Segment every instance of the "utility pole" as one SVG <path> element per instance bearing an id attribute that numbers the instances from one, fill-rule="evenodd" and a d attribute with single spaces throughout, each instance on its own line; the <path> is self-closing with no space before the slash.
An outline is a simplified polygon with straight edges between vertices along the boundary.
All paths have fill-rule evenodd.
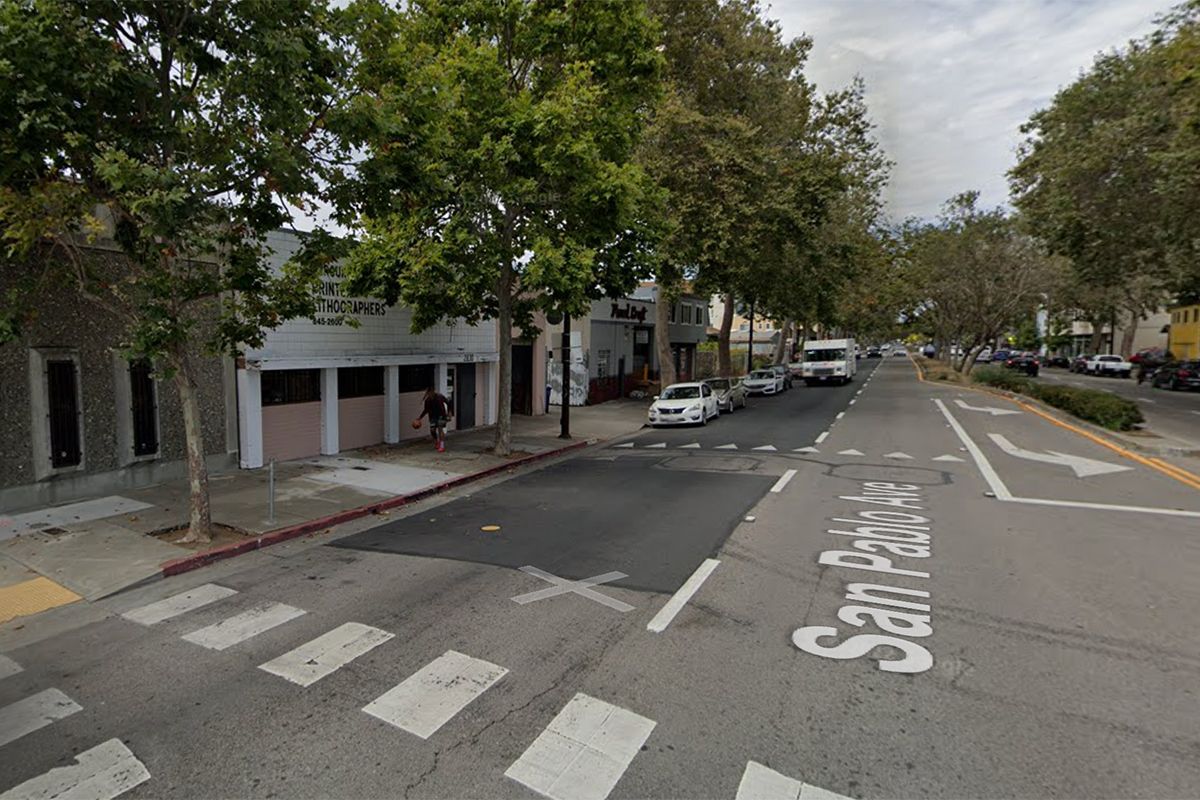
<path id="1" fill-rule="evenodd" d="M 749 307 L 749 326 L 748 347 L 747 370 L 747 374 L 753 370 L 753 357 L 754 335 L 754 304 L 752 300 Z"/>
<path id="2" fill-rule="evenodd" d="M 560 421 L 560 439 L 570 439 L 570 384 L 572 364 L 570 334 L 570 318 L 569 314 L 564 313 L 563 318 L 562 341 L 562 398 Z"/>

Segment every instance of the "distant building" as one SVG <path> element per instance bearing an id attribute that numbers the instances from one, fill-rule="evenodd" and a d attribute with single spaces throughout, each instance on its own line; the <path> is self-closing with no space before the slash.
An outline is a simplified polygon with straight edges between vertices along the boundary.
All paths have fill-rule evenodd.
<path id="1" fill-rule="evenodd" d="M 1200 358 L 1200 304 L 1173 307 L 1169 311 L 1170 318 L 1169 329 L 1168 350 L 1180 359 L 1195 359 Z"/>
<path id="2" fill-rule="evenodd" d="M 668 313 L 669 323 L 668 335 L 676 374 L 679 381 L 695 380 L 697 344 L 706 341 L 709 324 L 708 305 L 702 296 L 685 291 L 673 304 Z M 659 297 L 659 287 L 653 283 L 644 283 L 631 295 L 633 299 L 647 300 L 657 304 Z"/>

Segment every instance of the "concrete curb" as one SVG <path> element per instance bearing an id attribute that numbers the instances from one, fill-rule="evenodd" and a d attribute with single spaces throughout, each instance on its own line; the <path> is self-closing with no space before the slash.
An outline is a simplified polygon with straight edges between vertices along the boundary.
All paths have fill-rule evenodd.
<path id="1" fill-rule="evenodd" d="M 218 561 L 306 535 L 315 531 L 412 503 L 454 488 L 500 473 L 587 447 L 594 444 L 596 440 L 583 440 L 569 445 L 529 456 L 445 481 L 410 494 L 393 496 L 375 503 L 344 510 L 328 516 L 268 532 L 253 538 L 198 552 L 165 562 L 161 566 L 161 577 L 167 577 L 188 572 Z"/>

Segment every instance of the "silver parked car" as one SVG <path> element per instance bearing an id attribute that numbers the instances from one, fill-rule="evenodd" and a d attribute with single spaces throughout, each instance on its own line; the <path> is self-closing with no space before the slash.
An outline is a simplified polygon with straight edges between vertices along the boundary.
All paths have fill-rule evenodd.
<path id="1" fill-rule="evenodd" d="M 721 378 L 708 378 L 703 382 L 711 387 L 718 400 L 718 406 L 722 412 L 730 413 L 736 408 L 744 408 L 746 404 L 746 390 L 739 379 Z"/>

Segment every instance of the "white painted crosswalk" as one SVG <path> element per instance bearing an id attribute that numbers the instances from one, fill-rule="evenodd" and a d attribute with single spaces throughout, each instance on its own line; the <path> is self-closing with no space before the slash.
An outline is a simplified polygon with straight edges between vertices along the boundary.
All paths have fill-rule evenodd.
<path id="1" fill-rule="evenodd" d="M 0 679 L 2 679 L 21 672 L 22 668 L 19 664 L 6 656 L 0 654 Z"/>
<path id="2" fill-rule="evenodd" d="M 782 774 L 754 761 L 749 761 L 747 765 L 736 793 L 736 800 L 852 800 L 847 797 L 803 782 Z"/>
<path id="3" fill-rule="evenodd" d="M 506 668 L 450 650 L 363 708 L 364 712 L 426 740 L 464 708 L 509 672 Z"/>
<path id="4" fill-rule="evenodd" d="M 82 710 L 82 707 L 57 688 L 49 688 L 4 707 L 0 709 L 0 747 Z"/>
<path id="5" fill-rule="evenodd" d="M 111 800 L 150 779 L 149 771 L 120 740 L 114 738 L 77 755 L 74 764 L 56 768 L 42 775 L 29 780 L 1 794 L 0 800 Z"/>
<path id="6" fill-rule="evenodd" d="M 272 602 L 264 602 L 244 612 L 183 636 L 184 640 L 215 650 L 224 650 L 239 643 L 305 614 L 304 610 L 280 603 Z"/>
<path id="7" fill-rule="evenodd" d="M 121 615 L 125 619 L 144 625 L 152 625 L 173 618 L 236 594 L 237 590 L 209 583 L 143 606 L 129 610 Z"/>
<path id="8" fill-rule="evenodd" d="M 279 676 L 299 685 L 306 687 L 325 677 L 378 646 L 394 638 L 394 634 L 364 624 L 348 622 L 303 645 L 260 666 L 262 670 Z"/>
<path id="9" fill-rule="evenodd" d="M 604 800 L 615 786 L 656 726 L 655 722 L 635 713 L 579 692 L 559 713 L 522 755 L 505 771 L 506 776 L 553 800 Z"/>

